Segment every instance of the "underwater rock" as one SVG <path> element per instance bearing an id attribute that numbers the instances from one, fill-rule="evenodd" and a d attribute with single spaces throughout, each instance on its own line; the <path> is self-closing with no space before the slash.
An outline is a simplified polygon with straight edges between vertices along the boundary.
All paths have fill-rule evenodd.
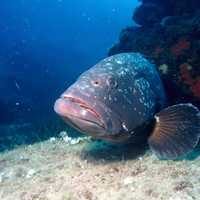
<path id="1" fill-rule="evenodd" d="M 200 156 L 193 160 L 171 161 L 158 160 L 150 153 L 146 153 L 142 156 L 143 160 L 138 159 L 138 157 L 126 157 L 121 148 L 116 147 L 119 153 L 115 160 L 110 153 L 116 150 L 111 147 L 112 151 L 107 152 L 107 156 L 103 155 L 104 161 L 101 157 L 102 151 L 101 147 L 94 146 L 99 149 L 97 154 L 86 162 L 81 155 L 88 150 L 87 154 L 91 154 L 91 143 L 86 141 L 78 145 L 69 146 L 58 138 L 54 143 L 47 141 L 40 143 L 36 143 L 28 147 L 20 147 L 12 151 L 8 151 L 0 155 L 0 163 L 6 161 L 6 167 L 0 170 L 0 199 L 3 200 L 40 200 L 65 200 L 69 199 L 74 200 L 83 199 L 102 200 L 107 199 L 112 200 L 121 199 L 132 200 L 142 200 L 146 199 L 151 200 L 189 200 L 200 199 L 200 191 L 199 187 L 200 173 Z M 28 158 L 31 160 L 26 163 L 19 162 L 20 157 Z M 133 145 L 130 149 L 131 154 L 137 150 Z M 177 175 L 172 177 L 172 174 Z M 98 145 L 100 141 L 95 144 Z"/>
<path id="2" fill-rule="evenodd" d="M 146 56 L 147 59 L 156 64 L 162 78 L 168 94 L 170 102 L 172 104 L 180 102 L 191 102 L 200 108 L 200 67 L 199 69 L 200 61 L 200 11 L 195 9 L 196 11 L 191 13 L 184 9 L 180 14 L 182 15 L 172 16 L 166 16 L 158 23 L 156 23 L 152 26 L 145 25 L 140 27 L 128 27 L 122 30 L 119 37 L 119 42 L 110 49 L 108 55 L 112 55 L 124 52 L 139 52 Z M 190 6 L 190 7 L 197 4 L 197 9 L 200 4 L 195 1 L 190 1 Z M 143 1 L 143 3 L 151 3 L 158 4 L 158 1 Z M 176 2 L 166 1 L 168 2 L 163 1 L 162 3 L 173 3 L 174 6 Z M 189 3 L 189 1 L 181 1 L 185 6 L 184 2 Z M 177 6 L 180 1 L 176 1 Z M 181 13 L 185 13 L 186 11 L 187 15 Z"/>
<path id="3" fill-rule="evenodd" d="M 162 18 L 166 15 L 165 10 L 164 8 L 152 3 L 146 3 L 148 4 L 143 4 L 137 8 L 136 9 L 133 15 L 133 20 L 140 25 L 145 26 L 152 26 L 156 23 L 160 22 Z"/>
<path id="4" fill-rule="evenodd" d="M 68 145 L 75 145 L 85 141 L 90 141 L 91 139 L 92 138 L 85 136 L 87 137 L 78 137 L 74 138 L 70 137 L 66 131 L 61 131 L 59 135 L 62 140 Z M 51 142 L 55 142 L 56 140 L 57 139 L 53 137 L 51 138 L 50 139 Z"/>
<path id="5" fill-rule="evenodd" d="M 129 176 L 130 177 L 126 177 L 123 182 L 125 186 L 126 185 L 129 185 L 134 183 L 134 178 Z"/>
<path id="6" fill-rule="evenodd" d="M 171 15 L 177 16 L 179 15 L 190 14 L 199 9 L 200 7 L 200 2 L 197 0 L 175 0 L 177 1 L 171 0 L 161 0 L 163 1 L 157 0 L 141 0 L 143 4 L 152 3 L 164 7 L 168 14 L 169 15 L 173 16 Z"/>

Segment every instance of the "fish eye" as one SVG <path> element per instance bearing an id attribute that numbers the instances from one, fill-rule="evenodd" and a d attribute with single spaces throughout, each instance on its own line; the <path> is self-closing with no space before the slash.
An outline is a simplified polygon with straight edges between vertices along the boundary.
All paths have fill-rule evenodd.
<path id="1" fill-rule="evenodd" d="M 100 81 L 98 80 L 92 80 L 92 84 L 96 87 L 100 85 Z"/>
<path id="2" fill-rule="evenodd" d="M 107 85 L 112 88 L 116 88 L 118 85 L 117 81 L 114 79 L 116 78 L 110 77 L 106 80 Z"/>

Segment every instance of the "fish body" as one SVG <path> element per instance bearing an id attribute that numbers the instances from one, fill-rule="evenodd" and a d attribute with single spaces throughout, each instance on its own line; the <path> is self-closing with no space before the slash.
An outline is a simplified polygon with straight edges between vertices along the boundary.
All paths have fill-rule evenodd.
<path id="1" fill-rule="evenodd" d="M 56 112 L 69 124 L 80 131 L 95 138 L 107 140 L 113 142 L 121 143 L 130 142 L 136 143 L 147 140 L 151 149 L 160 157 L 169 158 L 174 158 L 187 153 L 195 147 L 200 137 L 200 116 L 197 108 L 190 104 L 178 104 L 167 108 L 167 100 L 164 88 L 162 82 L 154 64 L 150 63 L 144 56 L 139 53 L 122 53 L 104 59 L 82 74 L 80 76 L 75 83 L 68 88 L 55 103 L 54 108 Z M 195 135 L 193 132 L 190 138 L 188 134 L 191 130 L 198 132 Z M 191 114 L 190 119 L 187 117 Z"/>

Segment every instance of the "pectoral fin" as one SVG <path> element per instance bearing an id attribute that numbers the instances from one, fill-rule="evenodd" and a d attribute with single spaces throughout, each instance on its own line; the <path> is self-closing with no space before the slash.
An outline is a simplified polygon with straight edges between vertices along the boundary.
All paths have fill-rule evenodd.
<path id="1" fill-rule="evenodd" d="M 196 107 L 191 104 L 178 104 L 164 109 L 155 116 L 156 121 L 154 129 L 148 140 L 149 145 L 151 150 L 160 158 L 171 159 L 175 159 L 180 156 L 184 155 L 192 151 L 197 144 L 200 138 L 200 112 Z"/>

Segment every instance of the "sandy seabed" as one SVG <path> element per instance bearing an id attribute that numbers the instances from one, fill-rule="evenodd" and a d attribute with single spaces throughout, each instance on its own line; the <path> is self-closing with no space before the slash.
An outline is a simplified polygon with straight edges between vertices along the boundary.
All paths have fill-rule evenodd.
<path id="1" fill-rule="evenodd" d="M 189 200 L 200 199 L 200 158 L 198 149 L 189 157 L 178 161 L 160 160 L 155 157 L 150 151 L 142 147 L 123 147 L 108 145 L 102 142 L 85 139 L 77 142 L 71 142 L 56 138 L 51 138 L 50 140 L 32 145 L 20 147 L 0 154 L 0 199 L 3 200 L 122 200 Z"/>

